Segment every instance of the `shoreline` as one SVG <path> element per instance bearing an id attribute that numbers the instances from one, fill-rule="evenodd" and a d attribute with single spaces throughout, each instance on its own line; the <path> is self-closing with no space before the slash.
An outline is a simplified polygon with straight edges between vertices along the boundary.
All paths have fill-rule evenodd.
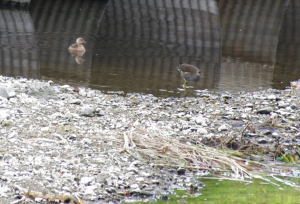
<path id="1" fill-rule="evenodd" d="M 137 130 L 144 130 L 143 136 L 159 134 L 179 141 L 185 144 L 203 144 L 214 147 L 220 147 L 219 141 L 227 141 L 231 139 L 238 148 L 252 144 L 269 151 L 266 155 L 246 158 L 251 160 L 263 162 L 272 160 L 280 144 L 283 152 L 293 156 L 296 162 L 300 160 L 296 146 L 300 144 L 300 91 L 296 88 L 281 90 L 275 90 L 271 89 L 257 92 L 230 95 L 213 93 L 207 91 L 199 92 L 199 97 L 173 98 L 161 98 L 150 95 L 132 93 L 125 96 L 104 94 L 98 90 L 87 89 L 79 91 L 67 85 L 59 86 L 50 81 L 28 80 L 23 78 L 17 79 L 9 77 L 0 76 L 0 118 L 2 127 L 0 131 L 1 152 L 0 157 L 0 201 L 23 199 L 24 192 L 41 192 L 34 195 L 35 202 L 47 203 L 43 195 L 76 195 L 86 203 L 95 203 L 111 201 L 115 202 L 126 201 L 167 199 L 165 195 L 174 194 L 174 188 L 188 188 L 192 185 L 198 188 L 204 187 L 202 183 L 196 180 L 198 176 L 209 174 L 208 170 L 193 170 L 170 167 L 158 167 L 154 163 L 145 161 L 123 150 L 136 148 L 130 140 Z"/>

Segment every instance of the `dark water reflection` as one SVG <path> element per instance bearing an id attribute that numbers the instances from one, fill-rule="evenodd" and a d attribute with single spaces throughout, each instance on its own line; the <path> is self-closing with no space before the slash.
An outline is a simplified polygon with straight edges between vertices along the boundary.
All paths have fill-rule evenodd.
<path id="1" fill-rule="evenodd" d="M 108 1 L 94 0 L 50 0 L 36 1 L 32 0 L 29 11 L 1 7 L 0 12 L 0 74 L 11 76 L 21 76 L 46 80 L 50 79 L 57 83 L 89 87 L 107 91 L 114 91 L 152 93 L 158 96 L 183 96 L 196 95 L 196 90 L 207 89 L 211 90 L 236 92 L 241 90 L 248 91 L 271 88 L 277 88 L 281 89 L 289 85 L 289 81 L 299 79 L 299 29 L 297 23 L 300 4 L 297 0 L 262 1 L 242 0 L 229 1 L 225 0 L 198 0 L 176 1 L 160 0 L 130 1 L 112 0 Z M 176 68 L 179 61 L 192 64 L 202 69 L 203 77 L 198 83 L 188 83 L 187 91 L 182 91 L 183 80 Z M 68 47 L 79 37 L 83 37 L 86 42 L 86 52 L 82 54 L 68 53 Z"/>

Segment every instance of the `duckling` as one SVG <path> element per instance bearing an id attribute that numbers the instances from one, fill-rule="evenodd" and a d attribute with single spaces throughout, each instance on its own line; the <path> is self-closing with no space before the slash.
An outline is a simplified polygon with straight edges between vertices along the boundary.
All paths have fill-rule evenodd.
<path id="1" fill-rule="evenodd" d="M 82 44 L 82 43 L 86 43 L 83 38 L 79 37 L 81 38 L 77 38 L 76 43 L 72 44 L 68 49 L 70 51 L 85 51 L 85 49 L 83 45 Z"/>
<path id="2" fill-rule="evenodd" d="M 184 87 L 186 87 L 186 82 L 199 82 L 201 77 L 202 77 L 202 71 L 200 69 L 193 65 L 181 63 L 180 62 L 177 68 L 181 75 L 184 80 Z"/>

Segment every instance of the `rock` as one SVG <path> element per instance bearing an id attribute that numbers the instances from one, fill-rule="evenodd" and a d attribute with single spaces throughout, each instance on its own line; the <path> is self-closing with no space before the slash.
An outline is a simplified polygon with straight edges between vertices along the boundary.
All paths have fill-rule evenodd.
<path id="1" fill-rule="evenodd" d="M 80 105 L 82 103 L 80 99 L 74 99 L 69 102 L 71 104 L 75 104 Z"/>
<path id="2" fill-rule="evenodd" d="M 143 171 L 139 173 L 140 175 L 145 177 L 149 177 L 153 174 L 146 172 Z"/>
<path id="3" fill-rule="evenodd" d="M 272 112 L 273 110 L 273 108 L 271 107 L 267 107 L 257 110 L 257 113 L 260 114 L 268 114 Z"/>
<path id="4" fill-rule="evenodd" d="M 161 183 L 159 182 L 161 181 L 153 179 L 152 182 L 152 183 L 157 184 Z"/>
<path id="5" fill-rule="evenodd" d="M 185 168 L 180 167 L 177 169 L 177 173 L 180 175 L 185 174 L 185 170 L 186 172 Z"/>
<path id="6" fill-rule="evenodd" d="M 289 105 L 290 104 L 283 102 L 285 101 L 279 101 L 278 103 L 278 107 L 283 108 Z"/>
<path id="7" fill-rule="evenodd" d="M 296 105 L 292 105 L 291 108 L 293 110 L 298 110 L 297 106 Z"/>
<path id="8" fill-rule="evenodd" d="M 96 96 L 96 94 L 95 90 L 90 90 L 92 91 L 88 91 L 87 96 L 87 97 L 91 98 Z"/>
<path id="9" fill-rule="evenodd" d="M 272 100 L 276 100 L 276 96 L 272 94 L 273 95 L 269 95 L 268 94 L 267 99 Z"/>
<path id="10" fill-rule="evenodd" d="M 227 99 L 231 99 L 232 97 L 232 96 L 225 94 L 221 96 L 222 98 Z"/>
<path id="11" fill-rule="evenodd" d="M 278 117 L 278 114 L 273 112 L 272 112 L 270 116 L 270 119 L 273 119 Z"/>
<path id="12" fill-rule="evenodd" d="M 0 96 L 7 99 L 12 97 L 16 96 L 16 93 L 13 87 L 9 84 L 0 84 Z"/>
<path id="13" fill-rule="evenodd" d="M 265 137 L 257 139 L 257 142 L 260 144 L 266 144 L 270 142 L 271 141 L 273 140 L 268 139 Z"/>
<path id="14" fill-rule="evenodd" d="M 245 108 L 244 111 L 247 112 L 251 112 L 252 110 L 252 108 L 248 107 L 249 108 Z"/>
<path id="15" fill-rule="evenodd" d="M 7 172 L 4 172 L 3 176 L 10 177 L 14 177 L 15 176 L 15 172 L 9 171 L 5 171 Z"/>
<path id="16" fill-rule="evenodd" d="M 0 195 L 2 195 L 9 192 L 10 190 L 10 188 L 6 186 L 0 186 Z"/>
<path id="17" fill-rule="evenodd" d="M 185 201 L 183 198 L 176 201 L 179 203 L 186 203 L 186 199 Z"/>
<path id="18" fill-rule="evenodd" d="M 0 121 L 1 121 L 9 119 L 10 115 L 10 111 L 8 110 L 0 110 Z"/>
<path id="19" fill-rule="evenodd" d="M 13 159 L 14 157 L 10 154 L 6 153 L 5 155 L 4 153 L 3 159 L 4 161 L 8 161 Z"/>
<path id="20" fill-rule="evenodd" d="M 35 197 L 35 202 L 39 203 L 43 201 L 43 198 L 37 197 Z"/>
<path id="21" fill-rule="evenodd" d="M 58 139 L 61 140 L 65 140 L 65 139 L 62 135 L 55 133 L 54 132 L 53 136 Z"/>
<path id="22" fill-rule="evenodd" d="M 48 127 L 42 127 L 41 130 L 43 132 L 49 132 L 50 128 Z"/>
<path id="23" fill-rule="evenodd" d="M 107 188 L 104 189 L 109 193 L 116 193 L 116 192 L 115 188 L 111 187 Z"/>
<path id="24" fill-rule="evenodd" d="M 99 116 L 104 116 L 106 114 L 105 111 L 98 108 L 96 110 L 96 114 Z"/>
<path id="25" fill-rule="evenodd" d="M 139 185 L 137 184 L 134 184 L 130 185 L 131 190 L 132 189 L 136 189 L 139 188 Z"/>
<path id="26" fill-rule="evenodd" d="M 248 103 L 244 106 L 247 107 L 253 107 L 253 104 L 252 103 Z"/>
<path id="27" fill-rule="evenodd" d="M 13 132 L 9 134 L 8 139 L 10 142 L 15 142 L 16 141 L 18 137 L 18 133 L 17 132 Z"/>
<path id="28" fill-rule="evenodd" d="M 210 122 L 209 121 L 208 119 L 201 116 L 199 116 L 195 119 L 195 123 L 199 125 L 206 126 L 208 125 L 206 124 Z"/>
<path id="29" fill-rule="evenodd" d="M 62 85 L 61 87 L 60 85 L 60 90 L 65 93 L 68 92 L 70 92 L 74 90 L 68 85 Z"/>
<path id="30" fill-rule="evenodd" d="M 27 94 L 35 97 L 41 99 L 58 99 L 57 94 L 52 85 L 51 87 L 48 83 L 40 82 L 36 81 L 38 82 L 33 82 L 29 83 L 27 82 L 28 89 L 27 90 Z"/>
<path id="31" fill-rule="evenodd" d="M 221 125 L 218 129 L 219 132 L 228 130 L 228 126 L 226 124 L 222 124 L 224 125 Z"/>
<path id="32" fill-rule="evenodd" d="M 69 119 L 73 117 L 73 114 L 69 112 L 68 112 L 64 115 L 66 116 L 64 117 Z"/>
<path id="33" fill-rule="evenodd" d="M 80 183 L 85 185 L 88 184 L 94 180 L 94 177 L 82 177 L 80 181 Z"/>
<path id="34" fill-rule="evenodd" d="M 22 107 L 16 110 L 18 111 L 16 112 L 24 114 L 28 114 L 28 112 L 26 108 Z"/>
<path id="35" fill-rule="evenodd" d="M 80 90 L 79 92 L 79 96 L 80 95 L 84 97 L 88 96 L 86 95 L 88 94 L 84 91 L 86 90 Z"/>
<path id="36" fill-rule="evenodd" d="M 98 188 L 95 186 L 86 186 L 85 189 L 84 194 L 88 196 L 92 195 L 96 195 L 94 191 L 94 189 Z"/>
<path id="37" fill-rule="evenodd" d="M 196 185 L 196 187 L 201 188 L 202 188 L 206 185 L 204 183 L 200 182 L 199 181 Z"/>
<path id="38" fill-rule="evenodd" d="M 72 191 L 69 187 L 65 186 L 61 188 L 63 189 L 62 190 L 66 191 L 67 192 L 72 192 Z"/>
<path id="39" fill-rule="evenodd" d="M 142 190 L 140 193 L 140 194 L 143 198 L 153 196 L 154 194 L 154 192 L 151 192 Z"/>
<path id="40" fill-rule="evenodd" d="M 207 134 L 208 133 L 206 129 L 204 128 L 198 128 L 197 131 L 198 133 L 203 134 Z"/>
<path id="41" fill-rule="evenodd" d="M 50 118 L 55 119 L 53 118 L 62 117 L 61 113 L 57 112 L 55 114 L 54 112 L 51 116 L 50 114 Z"/>
<path id="42" fill-rule="evenodd" d="M 83 116 L 90 116 L 90 117 L 94 116 L 94 114 L 96 110 L 95 108 L 88 106 L 84 106 L 81 110 L 80 115 Z"/>

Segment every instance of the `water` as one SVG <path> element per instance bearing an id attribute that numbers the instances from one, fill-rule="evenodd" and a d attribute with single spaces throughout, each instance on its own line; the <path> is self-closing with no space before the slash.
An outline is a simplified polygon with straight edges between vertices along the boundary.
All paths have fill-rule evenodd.
<path id="1" fill-rule="evenodd" d="M 182 191 L 184 190 L 176 191 L 176 195 L 171 195 L 168 201 L 163 201 L 158 198 L 156 204 L 177 203 L 183 203 L 185 202 L 191 204 L 196 203 L 219 204 L 231 204 L 236 203 L 251 204 L 256 203 L 263 204 L 267 204 L 271 203 L 275 204 L 279 204 L 283 203 L 288 204 L 300 203 L 300 194 L 299 190 L 287 185 L 285 185 L 271 178 L 272 184 L 265 182 L 259 179 L 252 179 L 251 182 L 246 182 L 229 180 L 200 178 L 200 180 L 206 185 L 195 193 L 197 194 L 192 194 L 188 191 Z M 300 179 L 295 179 L 280 177 L 282 179 L 288 180 L 295 183 L 299 186 Z M 149 202 L 135 202 L 138 203 L 151 203 Z"/>
<path id="2" fill-rule="evenodd" d="M 112 0 L 108 1 L 92 0 L 50 0 L 36 1 L 32 0 L 28 10 L 23 10 L 1 6 L 0 11 L 0 74 L 8 76 L 20 76 L 45 80 L 51 80 L 59 84 L 69 84 L 73 86 L 81 86 L 99 89 L 105 92 L 118 91 L 125 94 L 129 92 L 151 93 L 157 96 L 197 96 L 197 90 L 205 89 L 225 92 L 252 91 L 272 88 L 283 89 L 293 81 L 299 79 L 299 41 L 300 31 L 298 21 L 300 2 L 295 0 L 261 1 L 192 0 L 180 1 L 160 0 L 130 1 Z M 202 69 L 203 77 L 198 83 L 188 83 L 186 90 L 182 89 L 183 80 L 176 68 L 179 61 L 192 64 Z M 75 42 L 77 37 L 83 37 L 86 42 L 86 52 L 81 56 L 72 56 L 68 51 L 69 45 Z"/>

